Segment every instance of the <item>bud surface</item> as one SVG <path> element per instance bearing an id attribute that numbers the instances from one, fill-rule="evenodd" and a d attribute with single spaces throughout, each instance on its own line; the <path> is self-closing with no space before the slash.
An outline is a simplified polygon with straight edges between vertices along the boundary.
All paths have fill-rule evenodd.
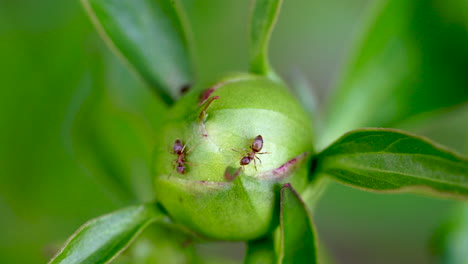
<path id="1" fill-rule="evenodd" d="M 174 220 L 207 237 L 224 240 L 245 240 L 257 238 L 274 229 L 278 223 L 279 189 L 283 183 L 289 182 L 301 193 L 307 184 L 307 161 L 313 150 L 313 135 L 309 118 L 296 100 L 283 85 L 265 78 L 252 75 L 239 75 L 224 79 L 206 90 L 202 94 L 193 92 L 179 101 L 168 114 L 166 124 L 159 138 L 160 146 L 155 150 L 154 167 L 157 200 L 163 205 Z M 181 151 L 178 139 L 184 145 Z M 263 141 L 262 145 L 260 141 L 259 135 Z"/>

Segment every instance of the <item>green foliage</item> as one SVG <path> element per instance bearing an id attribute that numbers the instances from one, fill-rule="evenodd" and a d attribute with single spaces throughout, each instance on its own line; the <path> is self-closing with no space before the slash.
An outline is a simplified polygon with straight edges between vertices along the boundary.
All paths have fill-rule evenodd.
<path id="1" fill-rule="evenodd" d="M 312 264 L 317 263 L 316 241 L 314 228 L 311 217 L 305 204 L 300 197 L 290 184 L 285 184 L 281 190 L 281 222 L 280 226 L 281 230 L 279 252 L 278 251 L 279 263 L 298 264 L 304 263 Z"/>
<path id="2" fill-rule="evenodd" d="M 443 264 L 468 263 L 468 204 L 466 203 L 460 203 L 452 209 L 451 213 L 444 217 L 443 222 L 435 232 L 431 242 L 432 253 L 436 258 L 436 263 Z M 460 126 L 468 121 L 468 106 L 466 103 L 463 107 L 459 108 L 452 111 L 449 116 L 445 115 L 441 115 L 436 118 L 443 119 L 440 125 L 437 126 L 431 123 L 421 126 L 418 130 L 435 138 L 439 137 L 447 144 L 465 154 L 468 154 L 468 126 Z"/>
<path id="3" fill-rule="evenodd" d="M 248 242 L 247 247 L 247 251 L 246 256 L 244 262 L 246 264 L 268 264 L 275 263 L 276 256 L 275 256 L 273 239 L 271 237 L 267 237 L 261 239 Z"/>
<path id="4" fill-rule="evenodd" d="M 0 179 L 0 210 L 7 204 L 6 217 L 2 217 L 0 226 L 43 226 L 57 233 L 43 237 L 29 235 L 28 228 L 21 234 L 5 230 L 0 242 L 41 240 L 40 245 L 55 239 L 58 244 L 74 223 L 59 225 L 79 217 L 87 217 L 113 205 L 92 190 L 94 185 L 75 179 L 84 176 L 74 170 L 64 170 L 73 164 L 44 124 L 51 124 L 61 131 L 66 152 L 76 159 L 119 204 L 151 201 L 151 204 L 137 205 L 92 220 L 81 227 L 50 263 L 96 263 L 199 262 L 193 243 L 214 240 L 249 240 L 245 263 L 317 263 L 317 254 L 314 227 L 308 210 L 314 207 L 329 178 L 362 189 L 374 191 L 429 190 L 440 195 L 462 198 L 468 197 L 468 160 L 425 139 L 391 129 L 364 129 L 351 131 L 316 156 L 311 165 L 308 153 L 314 153 L 315 134 L 306 115 L 271 68 L 268 56 L 268 44 L 282 4 L 281 0 L 255 0 L 250 18 L 249 47 L 250 74 L 234 74 L 215 83 L 204 93 L 199 93 L 207 84 L 196 83 L 182 5 L 176 0 L 83 0 L 86 11 L 105 40 L 167 105 L 179 101 L 169 111 L 148 93 L 141 92 L 142 85 L 109 65 L 118 64 L 100 56 L 102 51 L 93 44 L 87 46 L 90 54 L 81 60 L 69 46 L 82 42 L 89 30 L 84 26 L 68 25 L 67 30 L 76 33 L 71 41 L 41 42 L 37 49 L 49 48 L 56 53 L 42 55 L 22 47 L 29 39 L 18 41 L 2 35 L 10 26 L 0 22 L 0 55 L 10 64 L 26 65 L 30 60 L 45 62 L 41 66 L 55 73 L 45 77 L 37 73 L 38 65 L 10 74 L 2 79 L 5 87 L 32 87 L 49 77 L 55 88 L 42 93 L 36 90 L 9 89 L 2 97 L 0 116 L 10 124 L 0 131 L 2 148 L 0 167 L 14 172 Z M 382 2 L 370 23 L 328 107 L 325 129 L 318 141 L 319 148 L 324 148 L 344 132 L 364 126 L 394 126 L 405 122 L 410 127 L 421 118 L 439 114 L 467 100 L 468 23 L 466 0 L 440 0 L 414 1 L 396 0 Z M 443 230 L 444 239 L 439 242 L 441 260 L 450 263 L 462 263 L 466 258 L 466 213 L 455 216 L 449 228 Z M 253 150 L 252 139 L 261 134 L 265 140 L 261 163 L 240 166 L 239 160 Z M 184 158 L 186 174 L 175 170 L 177 155 L 171 149 L 176 139 L 182 139 L 187 147 Z M 31 201 L 52 205 L 58 198 L 65 200 L 56 208 L 30 206 Z M 461 131 L 458 127 L 467 117 L 462 111 L 461 118 L 443 129 Z M 154 226 L 135 239 L 149 224 L 164 218 L 168 226 Z M 52 107 L 43 102 L 43 98 L 63 102 L 62 107 Z M 306 89 L 298 90 L 301 101 L 311 104 Z M 9 13 L 2 6 L 0 20 L 10 21 Z M 47 123 L 51 112 L 67 113 Z M 59 87 L 77 87 L 74 96 Z M 193 90 L 183 97 L 182 89 L 195 84 Z M 95 200 L 92 211 L 84 210 L 85 205 Z M 150 168 L 154 175 L 154 194 L 151 184 Z M 33 251 L 35 260 L 40 258 L 36 245 Z M 453 140 L 450 145 L 459 147 L 461 140 Z M 56 252 L 53 242 L 45 249 Z M 28 256 L 18 256 L 22 261 L 31 262 Z M 68 203 L 74 196 L 79 196 L 82 200 Z M 246 153 L 237 153 L 231 149 L 246 149 Z M 318 111 L 314 105 L 309 108 L 313 115 Z M 32 120 L 31 115 L 36 112 L 40 119 Z M 153 161 L 150 156 L 155 144 L 156 149 Z M 58 8 L 48 13 L 63 14 Z M 45 8 L 55 8 L 60 4 L 50 4 Z M 45 187 L 53 194 L 43 195 Z M 44 33 L 37 24 L 37 35 Z M 170 219 L 165 217 L 160 208 L 169 214 Z M 21 99 L 21 107 L 12 107 Z M 206 100 L 215 99 L 210 106 Z M 133 246 L 123 252 L 134 241 Z"/>
<path id="5" fill-rule="evenodd" d="M 86 223 L 68 240 L 66 244 L 58 254 L 51 260 L 50 264 L 83 263 L 105 263 L 109 262 L 128 246 L 131 241 L 150 223 L 165 216 L 153 205 L 148 204 L 129 207 L 100 217 L 92 220 Z"/>
<path id="6" fill-rule="evenodd" d="M 432 252 L 437 258 L 437 263 L 444 264 L 464 264 L 468 263 L 468 208 L 467 204 L 457 206 L 454 214 L 441 226 L 440 226 L 435 235 L 432 242 Z"/>
<path id="7" fill-rule="evenodd" d="M 252 73 L 264 75 L 273 75 L 272 69 L 270 67 L 268 59 L 268 44 L 275 24 L 281 8 L 282 0 L 254 0 L 253 8 L 250 20 L 250 31 L 249 35 L 250 47 L 250 70 Z"/>
<path id="8" fill-rule="evenodd" d="M 303 263 L 312 264 L 317 263 L 316 237 L 312 220 L 306 204 L 302 200 L 300 196 L 289 183 L 283 185 L 280 191 L 280 226 L 275 234 L 277 239 L 275 245 L 272 237 L 268 236 L 261 239 L 248 242 L 248 247 L 246 257 L 243 263 L 295 263 L 299 264 Z"/>
<path id="9" fill-rule="evenodd" d="M 116 48 L 130 64 L 166 102 L 170 103 L 180 97 L 182 87 L 192 84 L 194 80 L 187 43 L 186 30 L 181 22 L 180 7 L 175 5 L 174 1 L 162 0 L 155 1 L 145 0 L 83 0 L 86 10 L 103 37 L 111 47 Z"/>
<path id="10" fill-rule="evenodd" d="M 410 117 L 462 103 L 468 99 L 468 79 L 464 69 L 468 68 L 468 40 L 467 27 L 465 22 L 467 9 L 466 1 L 450 1 L 440 0 L 418 1 L 394 0 L 380 2 L 377 11 L 370 21 L 336 90 L 328 105 L 328 111 L 325 135 L 319 142 L 319 147 L 325 147 L 339 136 L 348 131 L 362 127 L 390 127 Z"/>
<path id="11" fill-rule="evenodd" d="M 126 204 L 138 202 L 151 202 L 154 198 L 149 166 L 155 143 L 154 134 L 162 126 L 162 121 L 157 116 L 166 112 L 164 105 L 155 103 L 155 97 L 147 87 L 128 72 L 128 69 L 119 63 L 116 58 L 107 52 L 102 52 L 103 56 L 94 56 L 90 66 L 90 71 L 83 86 L 79 89 L 80 96 L 73 106 L 73 124 L 71 124 L 71 135 L 70 144 L 72 144 L 73 154 L 76 159 L 86 170 L 104 189 L 112 197 L 121 204 Z"/>
<path id="12" fill-rule="evenodd" d="M 455 195 L 468 196 L 468 160 L 453 153 L 429 141 L 410 134 L 388 129 L 363 129 L 350 132 L 338 140 L 320 154 L 318 158 L 318 173 L 323 173 L 341 182 L 356 187 L 376 191 L 393 191 L 419 189 L 429 189 L 445 195 Z"/>
<path id="13" fill-rule="evenodd" d="M 73 125 L 72 115 L 70 109 L 80 95 L 77 91 L 87 84 L 88 58 L 94 60 L 94 30 L 83 13 L 78 1 L 0 1 L 0 69 L 1 73 L 0 98 L 0 263 L 45 263 L 55 254 L 59 247 L 74 230 L 89 219 L 118 207 L 94 180 L 85 174 L 71 154 L 70 130 Z"/>
<path id="14" fill-rule="evenodd" d="M 175 220 L 184 224 L 199 233 L 212 238 L 227 240 L 250 240 L 265 235 L 277 225 L 277 190 L 282 183 L 291 182 L 301 193 L 307 184 L 307 153 L 313 149 L 311 128 L 307 116 L 296 101 L 283 86 L 267 78 L 248 74 L 230 77 L 218 82 L 203 93 L 207 100 L 200 100 L 200 94 L 196 92 L 189 94 L 178 102 L 169 112 L 166 124 L 159 134 L 161 145 L 156 149 L 154 164 L 155 187 L 157 199 Z M 240 160 L 249 152 L 252 141 L 257 135 L 262 135 L 264 142 L 259 159 L 252 160 L 250 164 L 240 167 Z M 176 160 L 178 156 L 170 151 L 178 138 L 186 145 L 184 166 L 187 171 L 183 174 L 176 171 Z M 233 172 L 227 172 L 234 178 L 226 177 L 227 168 L 233 168 Z"/>
<path id="15" fill-rule="evenodd" d="M 191 235 L 183 231 L 169 223 L 165 222 L 158 222 L 149 226 L 139 235 L 128 249 L 126 250 L 111 263 L 118 263 L 123 262 L 135 264 L 160 263 L 206 263 L 206 258 L 201 258 L 196 253 L 193 241 Z"/>

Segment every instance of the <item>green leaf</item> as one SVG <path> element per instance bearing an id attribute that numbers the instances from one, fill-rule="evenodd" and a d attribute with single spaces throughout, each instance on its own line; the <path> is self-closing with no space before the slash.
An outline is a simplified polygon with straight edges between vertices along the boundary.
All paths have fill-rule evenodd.
<path id="1" fill-rule="evenodd" d="M 192 71 L 185 29 L 182 24 L 181 15 L 181 8 L 175 5 L 174 1 L 164 0 L 82 0 L 87 11 L 93 22 L 107 43 L 122 55 L 127 61 L 168 104 L 181 97 L 181 88 L 192 83 L 194 79 Z"/>
<path id="2" fill-rule="evenodd" d="M 267 237 L 262 239 L 253 241 L 249 241 L 247 244 L 247 251 L 246 256 L 244 262 L 246 264 L 271 264 L 275 263 L 275 258 L 276 258 L 274 249 L 274 245 L 273 241 L 271 237 Z"/>
<path id="3" fill-rule="evenodd" d="M 154 133 L 161 127 L 163 119 L 159 118 L 166 110 L 163 104 L 154 98 L 149 90 L 140 82 L 111 54 L 105 49 L 103 53 L 94 54 L 87 65 L 89 72 L 83 76 L 82 81 L 68 109 L 65 131 L 67 148 L 69 148 L 76 160 L 83 168 L 105 190 L 107 194 L 122 205 L 138 202 L 148 202 L 154 200 L 154 193 L 152 185 L 152 179 L 149 166 L 152 152 L 156 143 Z M 102 55 L 104 60 L 99 60 Z"/>
<path id="4" fill-rule="evenodd" d="M 459 106 L 451 108 L 449 111 L 441 111 L 441 113 L 431 115 L 425 118 L 413 120 L 409 120 L 405 123 L 399 124 L 398 129 L 408 131 L 425 136 L 442 144 L 454 150 L 464 154 L 468 154 L 468 126 L 464 126 L 459 124 L 468 124 L 468 102 Z"/>
<path id="5" fill-rule="evenodd" d="M 468 196 L 468 160 L 443 148 L 423 138 L 395 130 L 387 129 L 360 129 L 346 134 L 319 155 L 317 171 L 325 174 L 345 184 L 364 189 L 376 191 L 400 191 L 410 189 L 429 189 L 445 195 L 457 195 Z"/>
<path id="6" fill-rule="evenodd" d="M 281 190 L 281 206 L 280 213 L 281 217 L 280 224 L 280 242 L 279 263 L 292 263 L 297 264 L 302 263 L 306 263 L 310 264 L 317 263 L 317 258 L 315 234 L 312 221 L 306 206 L 300 197 L 290 184 L 285 184 Z"/>
<path id="7" fill-rule="evenodd" d="M 464 0 L 447 1 L 443 0 L 411 1 L 403 0 L 389 0 L 380 2 L 356 48 L 346 70 L 329 102 L 326 130 L 318 146 L 325 147 L 345 132 L 362 127 L 393 127 L 410 117 L 460 104 L 468 100 L 468 80 L 466 72 L 468 65 L 468 25 L 465 20 L 468 6 Z"/>
<path id="8" fill-rule="evenodd" d="M 137 235 L 148 225 L 156 220 L 163 218 L 164 214 L 159 211 L 153 204 L 146 204 L 144 205 L 132 206 L 91 220 L 79 228 L 74 235 L 70 238 L 62 249 L 48 264 L 54 264 L 59 263 L 63 264 L 68 263 L 108 263 L 128 246 Z"/>
<path id="9" fill-rule="evenodd" d="M 268 59 L 268 44 L 275 24 L 282 4 L 282 0 L 255 0 L 250 20 L 249 44 L 250 48 L 250 70 L 252 73 L 264 75 L 275 75 L 270 67 Z"/>
<path id="10" fill-rule="evenodd" d="M 438 229 L 431 242 L 433 254 L 437 257 L 437 261 L 434 263 L 447 264 L 468 264 L 468 204 L 463 204 L 456 207 L 456 209 L 449 219 L 442 225 Z"/>
<path id="11" fill-rule="evenodd" d="M 188 263 L 192 264 L 197 263 L 201 263 L 196 255 L 194 237 L 183 231 L 177 226 L 171 223 L 161 222 L 148 226 L 148 227 L 132 244 L 125 252 L 115 260 L 129 258 L 133 264 L 154 263 Z"/>

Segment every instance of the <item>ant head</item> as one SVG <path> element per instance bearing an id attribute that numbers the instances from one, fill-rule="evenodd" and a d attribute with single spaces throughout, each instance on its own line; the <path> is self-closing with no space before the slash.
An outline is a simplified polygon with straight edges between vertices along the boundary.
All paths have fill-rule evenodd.
<path id="1" fill-rule="evenodd" d="M 245 166 L 243 165 L 247 165 L 251 162 L 251 158 L 248 156 L 246 156 L 242 158 L 240 162 L 240 165 Z"/>
<path id="2" fill-rule="evenodd" d="M 263 146 L 263 139 L 261 135 L 258 135 L 253 141 L 252 146 L 251 144 L 251 149 L 256 152 L 258 152 L 262 150 Z"/>
<path id="3" fill-rule="evenodd" d="M 183 150 L 184 147 L 181 141 L 182 140 L 176 139 L 174 143 L 173 148 L 174 153 L 179 154 L 181 154 Z"/>

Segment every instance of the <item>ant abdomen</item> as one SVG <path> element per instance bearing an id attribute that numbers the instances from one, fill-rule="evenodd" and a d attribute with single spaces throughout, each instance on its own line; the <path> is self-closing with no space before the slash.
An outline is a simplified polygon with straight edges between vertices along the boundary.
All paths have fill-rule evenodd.
<path id="1" fill-rule="evenodd" d="M 260 152 L 262 150 L 263 146 L 263 139 L 261 135 L 258 135 L 253 141 L 251 147 L 252 151 L 256 152 Z"/>
<path id="2" fill-rule="evenodd" d="M 181 165 L 178 165 L 176 169 L 178 173 L 183 174 L 185 174 L 185 166 Z"/>

